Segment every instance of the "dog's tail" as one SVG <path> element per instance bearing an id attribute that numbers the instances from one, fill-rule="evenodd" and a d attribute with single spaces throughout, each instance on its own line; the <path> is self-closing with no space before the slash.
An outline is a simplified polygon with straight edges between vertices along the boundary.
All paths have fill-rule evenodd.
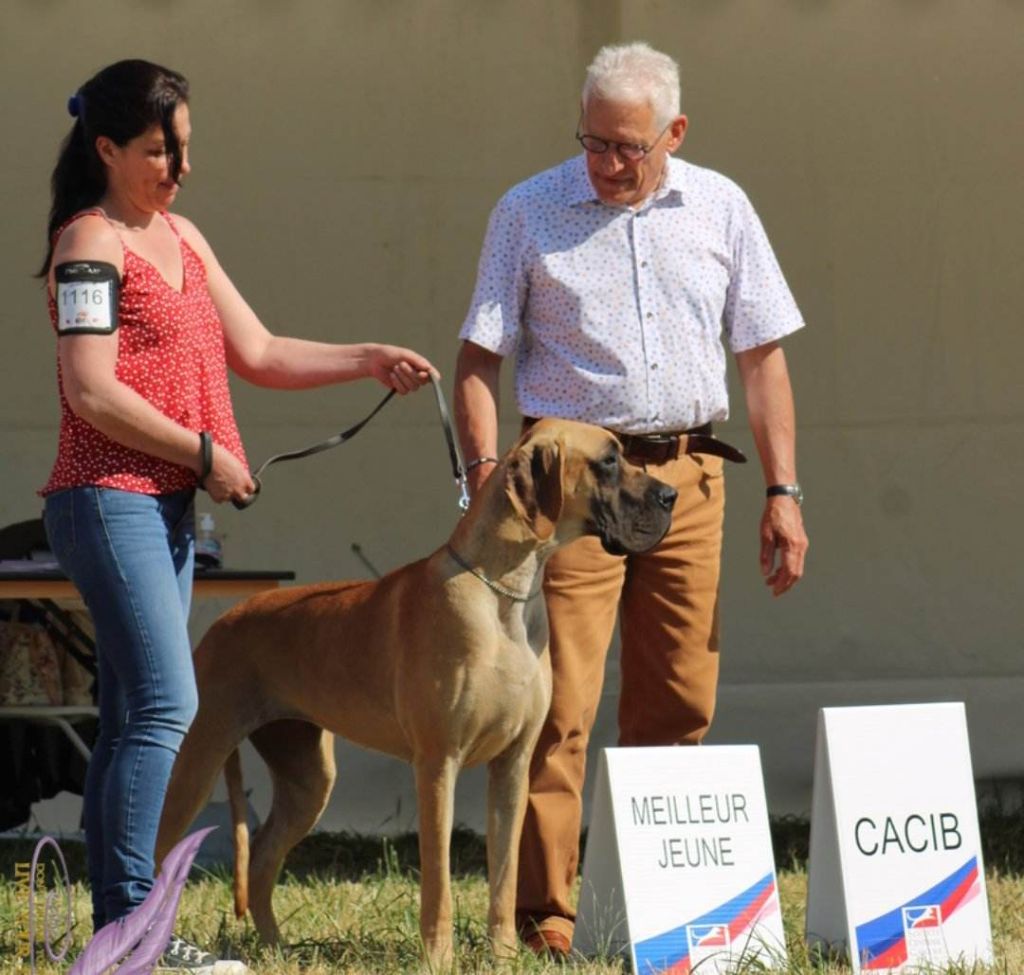
<path id="1" fill-rule="evenodd" d="M 239 752 L 235 748 L 227 758 L 224 769 L 233 829 L 234 859 L 234 900 L 236 917 L 240 919 L 244 916 L 248 908 L 248 888 L 250 849 L 246 797 L 244 791 Z"/>

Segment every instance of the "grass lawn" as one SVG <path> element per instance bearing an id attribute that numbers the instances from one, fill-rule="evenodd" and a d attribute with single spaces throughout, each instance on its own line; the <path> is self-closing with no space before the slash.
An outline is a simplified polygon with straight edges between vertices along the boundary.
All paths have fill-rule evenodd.
<path id="1" fill-rule="evenodd" d="M 229 883 L 225 876 L 194 871 L 178 912 L 177 932 L 210 949 L 244 959 L 255 972 L 287 975 L 337 973 L 403 973 L 419 967 L 417 855 L 415 835 L 402 836 L 391 841 L 340 834 L 314 834 L 293 851 L 275 897 L 275 908 L 288 947 L 279 952 L 260 947 L 250 921 L 234 920 Z M 996 961 L 992 967 L 955 965 L 941 971 L 954 975 L 989 972 L 1010 975 L 1024 974 L 1024 818 L 999 814 L 981 819 Z M 487 894 L 482 840 L 473 834 L 459 831 L 452 841 L 458 972 L 490 972 L 496 967 L 489 954 L 485 928 Z M 806 870 L 807 823 L 775 821 L 773 835 L 790 964 L 787 971 L 799 975 L 838 975 L 851 971 L 844 963 L 811 961 L 803 943 L 807 875 Z M 31 971 L 19 939 L 24 896 L 14 883 L 15 863 L 29 861 L 34 844 L 27 841 L 0 842 L 0 975 Z M 67 843 L 64 848 L 70 876 L 73 919 L 72 946 L 66 962 L 57 965 L 36 958 L 37 973 L 62 973 L 90 935 L 88 892 L 81 880 L 85 873 L 82 847 Z M 563 972 L 564 966 L 542 962 L 525 953 L 500 967 L 507 972 Z M 580 959 L 569 967 L 587 975 L 623 972 L 623 964 L 615 959 L 592 961 Z"/>

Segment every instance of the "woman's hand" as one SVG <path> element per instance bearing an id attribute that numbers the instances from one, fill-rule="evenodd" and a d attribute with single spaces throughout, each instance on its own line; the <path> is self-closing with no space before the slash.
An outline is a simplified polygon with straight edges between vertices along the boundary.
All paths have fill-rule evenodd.
<path id="1" fill-rule="evenodd" d="M 412 350 L 390 345 L 373 344 L 368 346 L 369 362 L 369 373 L 383 385 L 402 395 L 416 390 L 430 381 L 431 375 L 440 376 L 438 372 L 427 359 Z"/>
<path id="2" fill-rule="evenodd" d="M 241 501 L 246 499 L 255 492 L 256 486 L 250 473 L 238 458 L 224 447 L 214 444 L 211 471 L 202 485 L 214 502 L 219 503 L 234 499 Z"/>

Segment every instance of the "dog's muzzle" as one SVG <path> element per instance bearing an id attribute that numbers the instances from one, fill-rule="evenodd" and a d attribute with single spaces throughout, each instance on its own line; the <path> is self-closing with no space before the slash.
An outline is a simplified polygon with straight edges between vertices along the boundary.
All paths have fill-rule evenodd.
<path id="1" fill-rule="evenodd" d="M 615 512 L 596 513 L 595 522 L 596 532 L 606 553 L 619 556 L 642 553 L 651 549 L 663 539 L 671 524 L 671 513 L 679 492 L 671 486 L 651 477 L 646 477 L 650 484 L 639 497 L 621 492 Z"/>

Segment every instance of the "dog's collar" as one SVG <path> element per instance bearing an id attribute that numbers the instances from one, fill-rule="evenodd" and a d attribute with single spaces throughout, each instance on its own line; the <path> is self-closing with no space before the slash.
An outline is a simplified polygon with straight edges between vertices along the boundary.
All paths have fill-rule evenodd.
<path id="1" fill-rule="evenodd" d="M 519 594 L 492 580 L 479 571 L 472 567 L 469 563 L 456 553 L 449 542 L 446 549 L 455 562 L 486 585 L 491 590 L 516 602 L 525 603 L 539 595 L 542 590 L 542 584 L 533 592 L 526 595 Z"/>

